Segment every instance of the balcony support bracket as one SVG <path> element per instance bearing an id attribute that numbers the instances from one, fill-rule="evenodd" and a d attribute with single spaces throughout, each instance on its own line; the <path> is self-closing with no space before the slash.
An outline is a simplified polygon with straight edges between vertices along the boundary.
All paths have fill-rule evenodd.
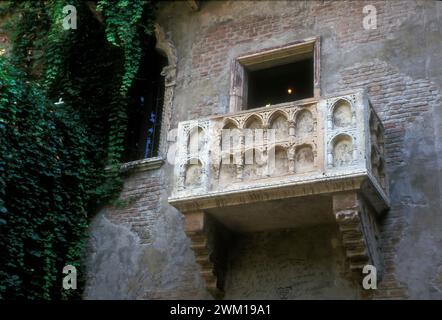
<path id="1" fill-rule="evenodd" d="M 227 260 L 227 252 L 231 236 L 230 231 L 209 215 L 203 211 L 188 212 L 184 214 L 185 220 L 185 231 L 191 242 L 191 248 L 195 254 L 196 260 L 201 269 L 200 273 L 206 284 L 207 289 L 214 297 L 219 299 L 223 297 L 224 280 Z"/>
<path id="2" fill-rule="evenodd" d="M 351 270 L 359 277 L 363 276 L 362 271 L 365 265 L 372 265 L 376 267 L 378 281 L 381 277 L 383 269 L 382 257 L 379 242 L 379 231 L 377 221 L 377 214 L 361 193 L 355 192 L 348 192 L 338 193 L 333 195 L 333 211 L 342 237 L 342 241 L 349 264 Z"/>

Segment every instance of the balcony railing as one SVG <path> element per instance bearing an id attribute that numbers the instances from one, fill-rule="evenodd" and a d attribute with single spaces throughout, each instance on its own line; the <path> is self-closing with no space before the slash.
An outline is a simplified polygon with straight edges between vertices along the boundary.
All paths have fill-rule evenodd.
<path id="1" fill-rule="evenodd" d="M 369 178 L 382 198 L 387 199 L 387 188 L 385 174 L 383 127 L 363 90 L 346 94 L 303 103 L 292 102 L 220 116 L 181 122 L 178 127 L 178 137 L 175 164 L 175 185 L 170 201 L 177 204 L 195 200 L 199 197 L 213 197 L 257 189 L 306 184 L 343 179 L 362 175 Z"/>

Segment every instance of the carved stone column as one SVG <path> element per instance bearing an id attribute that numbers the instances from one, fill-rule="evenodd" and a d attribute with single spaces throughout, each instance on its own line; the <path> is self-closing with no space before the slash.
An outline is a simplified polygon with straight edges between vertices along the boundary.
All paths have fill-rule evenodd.
<path id="1" fill-rule="evenodd" d="M 295 173 L 295 149 L 294 147 L 290 147 L 288 150 L 288 167 L 289 171 L 291 174 Z"/>
<path id="2" fill-rule="evenodd" d="M 160 74 L 165 77 L 165 86 L 163 107 L 162 120 L 160 131 L 160 142 L 159 151 L 162 156 L 166 158 L 167 156 L 167 135 L 170 129 L 171 122 L 172 116 L 172 112 L 174 93 L 176 74 L 176 67 L 173 65 L 165 66 Z"/>
<path id="3" fill-rule="evenodd" d="M 160 136 L 159 155 L 166 159 L 167 155 L 167 150 L 168 146 L 167 139 L 167 135 L 170 129 L 171 124 L 174 94 L 174 90 L 176 82 L 176 74 L 177 56 L 176 49 L 170 38 L 159 24 L 155 23 L 154 29 L 156 40 L 156 50 L 157 50 L 167 57 L 168 65 L 163 68 L 161 75 L 164 76 L 164 84 L 165 86 L 162 116 L 162 121 L 160 129 Z"/>
<path id="4" fill-rule="evenodd" d="M 240 146 L 238 151 L 235 155 L 236 159 L 235 165 L 236 163 L 237 175 L 237 180 L 242 182 L 244 170 L 244 159 L 245 141 L 245 137 L 244 130 L 240 130 Z"/>
<path id="5" fill-rule="evenodd" d="M 346 255 L 350 265 L 350 270 L 358 272 L 361 276 L 363 267 L 368 264 L 376 266 L 378 278 L 382 275 L 383 266 L 381 254 L 378 241 L 379 234 L 378 227 L 376 220 L 376 214 L 369 204 L 365 201 L 363 197 L 356 192 L 346 192 L 333 195 L 333 212 L 337 221 L 342 238 L 342 242 L 346 252 Z"/>

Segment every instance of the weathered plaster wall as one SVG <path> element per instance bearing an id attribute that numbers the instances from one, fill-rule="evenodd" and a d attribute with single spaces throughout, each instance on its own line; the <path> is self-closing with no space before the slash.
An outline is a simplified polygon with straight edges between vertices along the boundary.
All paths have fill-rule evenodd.
<path id="1" fill-rule="evenodd" d="M 442 140 L 442 67 L 442 1 L 288 1 L 231 1 L 204 1 L 199 11 L 190 11 L 185 2 L 163 3 L 160 9 L 158 19 L 176 47 L 178 56 L 177 77 L 173 107 L 173 128 L 179 121 L 227 112 L 229 99 L 230 63 L 237 56 L 279 46 L 312 36 L 321 36 L 321 95 L 353 88 L 366 87 L 373 103 L 385 126 L 387 159 L 392 208 L 381 224 L 386 273 L 374 298 L 442 298 Z M 137 195 L 132 204 L 123 209 L 109 208 L 99 213 L 91 227 L 91 250 L 87 261 L 89 280 L 85 298 L 210 298 L 205 289 L 183 228 L 182 215 L 166 203 L 170 192 L 171 166 L 165 163 L 160 170 L 135 174 L 127 178 L 122 198 Z M 349 298 L 362 297 L 357 285 L 348 280 L 339 241 L 333 226 L 322 226 L 312 230 L 294 230 L 243 236 L 237 239 L 231 253 L 226 288 L 226 298 Z M 369 31 L 362 28 L 362 7 L 372 3 L 377 9 L 378 29 Z"/>
<path id="2" fill-rule="evenodd" d="M 91 232 L 87 257 L 88 275 L 87 285 L 84 296 L 89 299 L 172 299 L 176 298 L 191 299 L 199 299 L 210 298 L 204 287 L 203 281 L 199 276 L 198 269 L 189 241 L 184 233 L 182 215 L 173 208 L 167 204 L 167 178 L 162 170 L 134 173 L 128 176 L 121 195 L 121 199 L 126 199 L 129 203 L 116 208 L 105 208 L 96 216 L 90 228 Z"/>
<path id="3" fill-rule="evenodd" d="M 330 225 L 322 225 L 322 226 L 274 232 L 268 232 L 238 235 L 231 252 L 226 279 L 226 299 L 355 299 L 359 297 L 355 284 L 348 273 L 348 266 L 340 241 L 336 226 Z"/>

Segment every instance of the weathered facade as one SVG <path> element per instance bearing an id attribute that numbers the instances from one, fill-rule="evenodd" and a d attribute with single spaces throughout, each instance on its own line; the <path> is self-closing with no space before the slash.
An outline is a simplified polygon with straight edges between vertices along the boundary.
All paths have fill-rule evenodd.
<path id="1" fill-rule="evenodd" d="M 120 197 L 130 203 L 122 208 L 107 207 L 97 214 L 90 228 L 90 244 L 87 258 L 87 285 L 84 295 L 85 299 L 176 299 L 247 298 L 267 299 L 324 298 L 353 299 L 442 298 L 442 114 L 441 110 L 442 84 L 442 4 L 437 1 L 255 1 L 204 1 L 161 2 L 156 27 L 157 51 L 167 57 L 168 65 L 163 70 L 165 85 L 159 152 L 159 156 L 126 164 L 125 185 Z M 286 63 L 306 54 L 313 59 L 313 92 L 310 98 L 250 109 L 246 108 L 248 71 Z M 244 129 L 263 129 L 263 142 L 257 153 L 266 160 L 271 151 L 275 154 L 274 168 L 245 162 Z M 379 283 L 377 290 L 364 290 L 361 285 L 362 267 L 367 264 L 376 265 Z M 240 131 L 231 153 L 222 153 L 223 128 Z M 376 8 L 376 29 L 363 28 L 366 4 Z M 234 164 L 224 164 L 222 159 L 234 160 Z M 276 129 L 276 137 L 270 137 L 271 129 Z"/>

